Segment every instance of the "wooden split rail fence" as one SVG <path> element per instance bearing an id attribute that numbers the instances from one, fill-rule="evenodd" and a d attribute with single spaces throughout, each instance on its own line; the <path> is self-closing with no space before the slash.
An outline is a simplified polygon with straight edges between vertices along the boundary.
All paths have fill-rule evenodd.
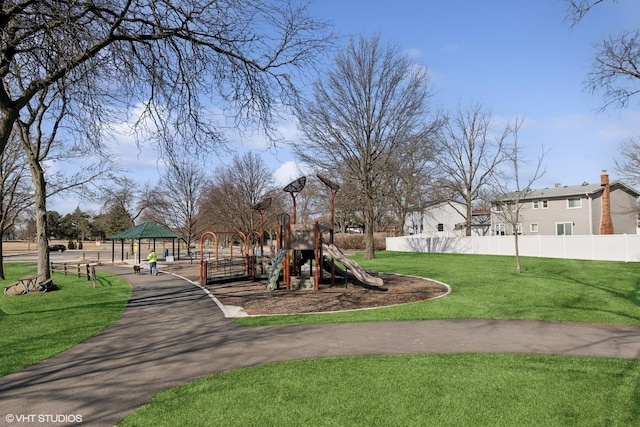
<path id="1" fill-rule="evenodd" d="M 70 263 L 54 264 L 52 261 L 51 266 L 51 272 L 62 272 L 66 277 L 70 272 L 74 272 L 77 276 L 79 278 L 86 274 L 87 280 L 93 282 L 93 286 L 95 289 L 97 285 L 96 280 L 95 266 L 96 268 L 97 263 L 88 263 L 84 264 L 80 263 Z"/>
<path id="2" fill-rule="evenodd" d="M 40 282 L 41 275 L 29 275 L 21 278 L 4 288 L 4 294 L 10 296 L 26 294 L 30 292 L 45 292 L 53 287 L 53 283 L 52 279 Z M 98 263 L 67 263 L 57 264 L 51 263 L 51 273 L 60 272 L 66 276 L 72 271 L 79 278 L 86 274 L 87 280 L 92 282 L 95 289 L 97 285 L 95 267 Z"/>

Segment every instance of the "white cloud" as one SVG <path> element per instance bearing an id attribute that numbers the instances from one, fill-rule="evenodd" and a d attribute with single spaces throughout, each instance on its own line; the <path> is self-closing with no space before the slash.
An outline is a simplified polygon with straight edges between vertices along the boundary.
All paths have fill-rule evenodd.
<path id="1" fill-rule="evenodd" d="M 299 166 L 295 161 L 286 161 L 275 170 L 273 175 L 277 183 L 283 187 L 303 175 Z"/>

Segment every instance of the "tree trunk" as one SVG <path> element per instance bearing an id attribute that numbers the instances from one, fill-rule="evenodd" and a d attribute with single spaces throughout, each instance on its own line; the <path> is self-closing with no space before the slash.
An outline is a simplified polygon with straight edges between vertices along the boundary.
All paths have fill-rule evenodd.
<path id="1" fill-rule="evenodd" d="M 3 250 L 3 245 L 4 233 L 0 231 L 0 280 L 5 280 L 4 269 Z"/>
<path id="2" fill-rule="evenodd" d="M 471 202 L 468 202 L 466 208 L 466 226 L 465 235 L 467 236 L 471 236 L 472 234 L 472 207 L 470 203 Z"/>
<path id="3" fill-rule="evenodd" d="M 50 260 L 48 248 L 47 210 L 46 207 L 46 184 L 43 171 L 41 167 L 35 159 L 29 159 L 35 191 L 35 206 L 36 228 L 36 246 L 38 253 L 37 274 L 40 275 L 39 282 L 47 280 L 51 278 L 50 269 Z"/>
<path id="4" fill-rule="evenodd" d="M 374 231 L 374 211 L 373 200 L 368 190 L 367 192 L 366 190 L 365 201 L 364 217 L 365 221 L 365 253 L 364 255 L 366 259 L 375 259 Z"/>
<path id="5" fill-rule="evenodd" d="M 521 268 L 519 250 L 519 241 L 518 234 L 517 230 L 514 230 L 515 253 L 516 265 L 516 273 L 519 274 L 521 273 Z"/>

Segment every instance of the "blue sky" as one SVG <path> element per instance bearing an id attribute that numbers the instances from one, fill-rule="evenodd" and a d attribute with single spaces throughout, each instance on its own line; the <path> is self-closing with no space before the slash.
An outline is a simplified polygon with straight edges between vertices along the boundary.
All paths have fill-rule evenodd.
<path id="1" fill-rule="evenodd" d="M 415 62 L 428 68 L 431 78 L 433 108 L 452 112 L 457 108 L 479 103 L 501 124 L 518 117 L 525 119 L 520 135 L 520 144 L 526 148 L 526 157 L 534 162 L 544 144 L 546 173 L 535 186 L 571 185 L 598 181 L 602 170 L 607 169 L 612 179 L 617 179 L 613 164 L 619 144 L 640 133 L 639 97 L 625 110 L 598 111 L 604 102 L 601 94 L 586 92 L 584 82 L 591 65 L 595 45 L 608 36 L 625 29 L 637 28 L 640 15 L 640 2 L 630 0 L 610 1 L 597 8 L 574 28 L 565 20 L 566 6 L 562 0 L 397 0 L 393 1 L 359 0 L 317 0 L 310 7 L 315 17 L 332 23 L 336 32 L 346 37 L 379 34 L 384 42 L 395 44 L 408 53 Z M 239 152 L 250 149 L 261 152 L 279 182 L 285 184 L 298 176 L 291 154 L 283 144 L 276 150 L 267 150 L 260 135 L 248 133 L 241 137 L 230 133 L 229 138 Z M 157 181 L 158 172 L 157 157 L 144 151 L 140 156 L 124 154 L 129 166 L 138 180 Z M 54 203 L 51 208 L 63 212 L 72 211 L 78 203 L 72 199 Z M 285 138 L 297 139 L 295 126 L 284 119 L 280 130 Z M 230 156 L 216 159 L 221 164 L 229 164 Z M 131 151 L 124 140 L 122 151 Z"/>
<path id="2" fill-rule="evenodd" d="M 448 111 L 480 102 L 499 122 L 519 117 L 526 119 L 520 135 L 520 143 L 528 148 L 527 155 L 532 162 L 541 153 L 541 143 L 548 152 L 545 156 L 546 174 L 538 183 L 542 187 L 556 184 L 571 185 L 598 181 L 601 169 L 607 169 L 614 180 L 613 163 L 619 144 L 634 135 L 640 134 L 640 115 L 637 110 L 637 100 L 627 110 L 597 111 L 604 104 L 601 95 L 586 92 L 584 82 L 591 65 L 595 45 L 608 35 L 639 26 L 640 2 L 627 0 L 601 5 L 576 26 L 572 28 L 566 20 L 566 4 L 560 0 L 481 0 L 415 1 L 411 0 L 381 1 L 350 1 L 324 0 L 315 4 L 318 16 L 333 21 L 338 31 L 351 34 L 367 34 L 378 33 L 386 40 L 411 53 L 415 61 L 428 67 L 434 92 L 433 104 Z"/>

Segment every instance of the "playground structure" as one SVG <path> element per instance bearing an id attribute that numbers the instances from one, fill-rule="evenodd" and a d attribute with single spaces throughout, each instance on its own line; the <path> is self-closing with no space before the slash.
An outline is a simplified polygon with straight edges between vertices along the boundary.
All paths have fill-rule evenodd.
<path id="1" fill-rule="evenodd" d="M 200 260 L 199 279 L 202 284 L 225 281 L 248 279 L 256 279 L 258 258 L 264 258 L 260 252 L 256 253 L 255 246 L 250 243 L 257 241 L 258 233 L 254 232 L 247 233 L 222 231 L 222 232 L 207 231 L 201 235 L 199 252 Z M 208 251 L 205 244 L 210 238 L 212 242 Z M 222 237 L 227 237 L 223 241 Z"/>
<path id="2" fill-rule="evenodd" d="M 264 253 L 264 244 L 263 213 L 271 205 L 271 198 L 266 198 L 253 207 L 260 214 L 260 231 L 245 233 L 238 231 L 204 232 L 200 240 L 200 283 L 205 284 L 216 282 L 264 277 L 265 270 L 269 272 L 266 288 L 272 290 L 279 289 L 280 280 L 284 283 L 286 289 L 319 289 L 319 285 L 327 278 L 333 287 L 336 283 L 336 276 L 346 279 L 354 279 L 364 284 L 379 287 L 383 286 L 383 280 L 371 276 L 355 262 L 347 257 L 333 242 L 334 230 L 334 200 L 339 187 L 336 183 L 321 175 L 316 175 L 331 191 L 330 206 L 330 224 L 322 224 L 317 221 L 311 224 L 296 224 L 296 195 L 305 187 L 306 177 L 300 177 L 282 189 L 292 195 L 293 215 L 278 214 L 275 248 L 271 247 L 270 255 Z M 205 242 L 212 240 L 209 252 L 205 251 Z M 335 265 L 336 261 L 344 265 L 344 270 Z M 223 242 L 221 237 L 227 237 Z"/>
<path id="3" fill-rule="evenodd" d="M 277 289 L 281 270 L 282 274 L 282 280 L 287 290 L 305 288 L 317 290 L 325 278 L 324 272 L 328 272 L 328 279 L 332 286 L 336 286 L 336 277 L 355 279 L 364 284 L 379 287 L 383 286 L 382 279 L 371 276 L 354 261 L 345 256 L 341 250 L 333 244 L 333 229 L 330 225 L 317 222 L 313 224 L 294 224 L 287 222 L 278 226 L 278 253 L 269 277 L 267 288 L 273 290 Z M 345 269 L 340 268 L 335 265 L 336 260 L 344 265 Z M 308 274 L 302 267 L 309 263 Z"/>

